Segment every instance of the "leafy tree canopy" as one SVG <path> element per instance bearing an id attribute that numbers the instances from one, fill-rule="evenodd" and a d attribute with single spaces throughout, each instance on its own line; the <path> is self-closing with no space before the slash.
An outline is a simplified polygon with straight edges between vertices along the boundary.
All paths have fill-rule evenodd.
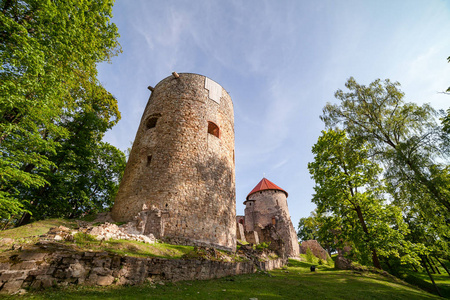
<path id="1" fill-rule="evenodd" d="M 5 0 L 0 2 L 0 86 L 0 218 L 6 218 L 24 211 L 29 211 L 38 216 L 51 211 L 49 203 L 45 204 L 46 194 L 62 201 L 71 194 L 78 194 L 71 198 L 86 199 L 90 195 L 86 191 L 84 198 L 80 196 L 78 184 L 86 180 L 85 186 L 98 184 L 100 176 L 83 172 L 96 169 L 80 166 L 89 161 L 97 161 L 97 167 L 111 163 L 115 166 L 122 164 L 123 157 L 109 146 L 100 142 L 104 132 L 113 126 L 120 118 L 116 100 L 98 83 L 96 64 L 108 60 L 120 51 L 116 26 L 110 22 L 113 0 L 61 0 L 57 1 L 43 0 Z M 108 190 L 100 187 L 95 193 L 107 197 Z M 108 152 L 114 152 L 115 162 L 105 157 Z M 77 205 L 71 204 L 64 209 L 76 209 Z M 120 170 L 113 175 L 118 178 Z M 63 211 L 52 206 L 55 211 Z"/>

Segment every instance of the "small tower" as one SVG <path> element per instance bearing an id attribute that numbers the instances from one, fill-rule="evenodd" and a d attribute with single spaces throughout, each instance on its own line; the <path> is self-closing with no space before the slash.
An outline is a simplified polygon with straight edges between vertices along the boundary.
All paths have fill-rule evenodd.
<path id="1" fill-rule="evenodd" d="M 245 231 L 248 233 L 257 232 L 259 237 L 259 242 L 271 242 L 272 246 L 277 248 L 287 256 L 291 257 L 299 255 L 299 247 L 296 233 L 290 218 L 287 201 L 288 193 L 264 177 L 248 195 L 245 202 Z"/>
<path id="2" fill-rule="evenodd" d="M 219 84 L 204 76 L 196 74 L 174 72 L 172 76 L 165 78 L 153 88 L 149 87 L 152 92 L 142 117 L 112 211 L 112 217 L 117 221 L 131 221 L 140 213 L 139 220 L 146 220 L 141 222 L 145 234 L 153 233 L 156 237 L 175 243 L 184 244 L 207 245 L 232 250 L 236 248 L 234 138 L 234 123 L 233 104 L 230 96 Z M 142 211 L 147 213 L 142 217 Z"/>

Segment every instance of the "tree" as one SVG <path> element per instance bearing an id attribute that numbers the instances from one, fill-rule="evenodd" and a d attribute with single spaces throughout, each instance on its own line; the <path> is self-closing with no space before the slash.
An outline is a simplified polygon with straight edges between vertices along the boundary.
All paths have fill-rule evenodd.
<path id="1" fill-rule="evenodd" d="M 352 242 L 354 252 L 362 261 L 366 257 L 371 256 L 373 265 L 381 270 L 380 256 L 387 257 L 391 255 L 398 257 L 409 251 L 402 248 L 400 241 L 404 240 L 407 229 L 403 222 L 400 210 L 385 203 L 382 197 L 382 188 L 380 176 L 380 167 L 369 158 L 369 145 L 361 140 L 350 140 L 344 131 L 331 129 L 322 133 L 317 142 L 313 147 L 314 161 L 308 164 L 308 168 L 316 184 L 314 188 L 315 192 L 312 200 L 317 206 L 318 213 L 330 213 L 333 217 L 328 220 L 334 223 L 333 228 L 338 224 L 343 242 Z"/>
<path id="2" fill-rule="evenodd" d="M 311 212 L 310 216 L 306 218 L 302 218 L 299 220 L 297 236 L 301 241 L 312 240 L 317 240 L 324 249 L 331 255 L 332 252 L 336 250 L 335 244 L 338 238 L 338 228 L 333 227 L 329 226 L 334 223 L 329 219 L 333 218 L 324 214 L 318 213 L 316 209 L 315 211 Z"/>
<path id="3" fill-rule="evenodd" d="M 312 215 L 306 218 L 300 218 L 298 226 L 298 230 L 297 235 L 300 241 L 313 240 L 317 240 L 319 236 L 317 234 L 319 229 L 316 222 L 314 215 Z"/>
<path id="4" fill-rule="evenodd" d="M 115 124 L 120 117 L 116 101 L 98 82 L 96 64 L 103 61 L 107 61 L 120 50 L 117 40 L 118 35 L 116 26 L 110 22 L 113 1 L 109 0 L 72 1 L 28 0 L 4 0 L 0 5 L 0 96 L 0 216 L 6 218 L 32 208 L 36 213 L 37 201 L 42 191 L 51 188 L 52 175 L 61 172 L 71 154 L 68 144 L 75 137 L 91 131 L 83 127 L 70 127 L 88 114 L 104 124 L 96 127 L 97 133 L 93 139 L 87 138 L 97 150 L 102 149 L 101 138 L 104 132 Z M 70 184 L 59 190 L 62 195 L 73 188 Z"/>
<path id="5" fill-rule="evenodd" d="M 433 209 L 430 213 L 435 214 L 437 209 L 449 216 L 450 210 L 450 194 L 449 185 L 442 185 L 442 173 L 445 166 L 436 163 L 437 159 L 445 154 L 442 150 L 442 129 L 436 122 L 437 113 L 432 107 L 426 104 L 421 106 L 403 101 L 404 94 L 399 90 L 399 83 L 393 83 L 386 79 L 383 85 L 379 79 L 366 86 L 357 83 L 354 78 L 350 78 L 345 85 L 350 92 L 337 91 L 335 97 L 340 100 L 339 104 L 327 104 L 324 109 L 321 118 L 329 128 L 339 124 L 346 130 L 351 138 L 363 139 L 373 145 L 371 153 L 375 159 L 382 163 L 386 170 L 385 176 L 387 180 L 414 182 L 415 185 L 419 185 L 427 191 L 431 196 L 426 198 L 431 201 L 424 206 Z"/>

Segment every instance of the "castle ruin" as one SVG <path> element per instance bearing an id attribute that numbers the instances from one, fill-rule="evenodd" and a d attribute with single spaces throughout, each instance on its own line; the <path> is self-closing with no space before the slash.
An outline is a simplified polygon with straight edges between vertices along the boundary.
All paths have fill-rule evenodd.
<path id="1" fill-rule="evenodd" d="M 248 195 L 245 202 L 245 216 L 237 216 L 237 237 L 242 240 L 256 244 L 264 242 L 268 243 L 270 248 L 287 257 L 294 257 L 299 255 L 299 247 L 296 234 L 289 214 L 287 200 L 288 193 L 264 177 Z"/>
<path id="2" fill-rule="evenodd" d="M 167 242 L 179 244 L 209 246 L 232 251 L 236 250 L 236 239 L 242 239 L 254 244 L 268 241 L 271 249 L 286 257 L 298 256 L 299 252 L 297 237 L 290 218 L 287 203 L 287 192 L 277 186 L 265 178 L 250 192 L 245 201 L 245 216 L 236 216 L 234 140 L 234 121 L 233 104 L 230 96 L 219 84 L 202 75 L 188 73 L 174 74 L 164 79 L 154 87 L 148 87 L 152 92 L 144 111 L 111 214 L 114 220 L 129 223 L 139 234 L 152 235 Z"/>
<path id="3" fill-rule="evenodd" d="M 165 78 L 153 88 L 149 87 L 152 92 L 142 117 L 111 214 L 115 221 L 132 221 L 136 216 L 140 219 L 141 231 L 172 243 L 194 245 L 206 245 L 233 251 L 236 246 L 236 217 L 234 150 L 234 125 L 233 104 L 230 96 L 219 84 L 204 76 L 188 73 L 174 74 Z"/>

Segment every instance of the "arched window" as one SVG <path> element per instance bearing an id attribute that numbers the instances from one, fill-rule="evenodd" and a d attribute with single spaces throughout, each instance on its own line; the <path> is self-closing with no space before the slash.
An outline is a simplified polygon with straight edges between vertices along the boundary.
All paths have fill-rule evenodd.
<path id="1" fill-rule="evenodd" d="M 215 123 L 208 121 L 208 133 L 213 135 L 217 137 L 218 139 L 219 137 L 219 128 Z"/>

